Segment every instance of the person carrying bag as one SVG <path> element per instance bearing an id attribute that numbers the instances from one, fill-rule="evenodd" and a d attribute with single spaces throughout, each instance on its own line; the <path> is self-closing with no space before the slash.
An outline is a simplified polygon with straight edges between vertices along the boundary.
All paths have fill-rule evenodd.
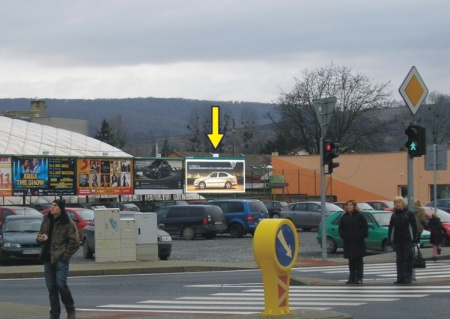
<path id="1" fill-rule="evenodd" d="M 426 262 L 420 250 L 420 244 L 417 244 L 413 246 L 413 253 L 412 268 L 426 268 Z"/>

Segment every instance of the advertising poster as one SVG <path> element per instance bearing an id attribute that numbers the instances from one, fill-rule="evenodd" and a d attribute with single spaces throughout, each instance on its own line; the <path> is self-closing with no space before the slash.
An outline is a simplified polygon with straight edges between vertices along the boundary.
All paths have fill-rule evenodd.
<path id="1" fill-rule="evenodd" d="M 134 188 L 135 194 L 179 194 L 183 193 L 184 170 L 183 169 L 183 159 L 177 158 L 135 158 L 134 165 Z"/>
<path id="2" fill-rule="evenodd" d="M 186 193 L 236 193 L 245 192 L 245 160 L 239 159 L 186 159 Z"/>
<path id="3" fill-rule="evenodd" d="M 129 195 L 133 194 L 133 176 L 132 169 L 133 161 L 130 159 L 77 159 L 77 174 L 78 180 L 77 191 L 77 195 Z"/>
<path id="4" fill-rule="evenodd" d="M 63 195 L 75 195 L 75 186 L 76 182 L 75 169 L 75 158 L 49 157 L 13 157 L 13 196 L 40 196 Z"/>
<path id="5" fill-rule="evenodd" d="M 9 157 L 0 157 L 0 196 L 12 196 L 12 173 L 11 158 Z"/>

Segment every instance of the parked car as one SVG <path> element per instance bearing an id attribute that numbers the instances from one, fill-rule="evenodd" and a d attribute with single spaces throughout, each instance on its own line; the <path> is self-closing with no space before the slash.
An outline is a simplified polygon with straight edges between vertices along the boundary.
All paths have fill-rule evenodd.
<path id="1" fill-rule="evenodd" d="M 167 160 L 160 159 L 156 159 L 149 165 L 144 168 L 143 173 L 145 176 L 153 178 L 159 179 L 166 176 L 170 176 L 172 172 L 172 168 L 170 164 L 169 164 Z"/>
<path id="2" fill-rule="evenodd" d="M 14 215 L 28 215 L 43 216 L 40 212 L 33 208 L 24 206 L 0 206 L 0 228 L 1 228 L 7 216 Z"/>
<path id="3" fill-rule="evenodd" d="M 374 208 L 372 206 L 365 202 L 357 202 L 357 206 L 361 211 L 364 210 L 373 210 Z M 345 206 L 346 202 L 334 202 L 332 203 L 338 206 L 343 210 L 345 211 Z"/>
<path id="4" fill-rule="evenodd" d="M 82 234 L 83 230 L 94 218 L 94 210 L 85 208 L 77 207 L 65 207 L 66 211 L 70 219 L 74 221 L 76 225 L 78 232 L 80 240 L 81 242 L 82 238 Z M 45 214 L 51 211 L 51 209 L 45 209 L 40 213 Z"/>
<path id="5" fill-rule="evenodd" d="M 225 216 L 227 226 L 227 230 L 231 235 L 233 237 L 238 238 L 243 236 L 248 233 L 253 235 L 258 224 L 262 220 L 269 217 L 268 211 L 265 205 L 260 200 L 244 199 L 224 199 L 220 200 L 211 200 L 206 203 L 209 205 L 215 205 L 221 208 Z"/>
<path id="6" fill-rule="evenodd" d="M 83 251 L 83 255 L 85 259 L 91 259 L 94 257 L 95 249 L 95 219 L 83 229 L 82 236 Z M 157 230 L 158 234 L 157 243 L 158 241 L 158 257 L 162 260 L 166 260 L 170 257 L 172 249 L 172 239 L 170 235 L 166 232 L 158 228 Z M 121 218 L 132 218 L 133 215 L 128 211 L 124 211 L 120 212 Z"/>
<path id="7" fill-rule="evenodd" d="M 318 228 L 320 221 L 321 223 L 322 214 L 321 201 L 303 201 L 299 202 L 293 203 L 289 205 L 289 210 L 287 210 L 280 212 L 280 218 L 286 218 L 292 221 L 297 228 L 301 228 L 305 231 L 309 231 L 314 228 Z M 344 211 L 340 207 L 331 203 L 325 202 L 325 210 L 326 216 L 328 216 L 335 212 L 340 211 Z"/>
<path id="8" fill-rule="evenodd" d="M 450 198 L 445 198 L 447 199 L 440 199 L 436 200 L 436 205 L 437 208 L 447 212 L 450 212 Z M 433 201 L 431 201 L 431 202 L 425 205 L 425 206 L 434 208 L 435 202 Z"/>
<path id="9" fill-rule="evenodd" d="M 184 200 L 153 200 L 149 201 L 133 201 L 132 203 L 139 207 L 141 212 L 154 212 L 158 209 L 166 206 L 177 205 L 188 205 L 188 202 Z"/>
<path id="10" fill-rule="evenodd" d="M 236 176 L 234 176 L 226 172 L 211 172 L 208 176 L 200 178 L 195 179 L 193 183 L 194 186 L 200 189 L 211 188 L 222 188 L 231 189 L 232 187 L 237 185 L 237 180 Z"/>
<path id="11" fill-rule="evenodd" d="M 287 203 L 283 201 L 263 201 L 264 204 L 268 210 L 270 219 L 271 218 L 279 218 L 279 213 L 283 210 L 289 210 L 289 208 L 288 203 Z"/>
<path id="12" fill-rule="evenodd" d="M 363 215 L 367 220 L 369 227 L 369 234 L 365 241 L 367 250 L 390 252 L 394 251 L 392 246 L 388 244 L 387 237 L 388 239 L 388 228 L 392 212 L 381 210 L 367 210 L 362 212 Z M 338 226 L 343 213 L 341 210 L 330 215 L 326 220 L 326 229 L 327 233 L 326 240 L 326 248 L 328 253 L 335 253 L 338 248 L 343 248 L 343 240 L 339 235 Z M 430 234 L 428 231 L 423 231 L 421 238 L 421 246 L 429 242 Z M 322 246 L 322 228 L 320 223 L 318 233 L 316 238 L 320 246 Z"/>
<path id="13" fill-rule="evenodd" d="M 27 206 L 35 209 L 39 211 L 42 211 L 48 208 L 51 208 L 52 204 L 50 203 L 35 203 L 37 204 L 32 204 Z"/>
<path id="14" fill-rule="evenodd" d="M 378 210 L 387 210 L 392 211 L 393 207 L 394 209 L 394 205 L 393 201 L 389 200 L 364 200 L 364 202 L 370 205 L 373 209 Z"/>
<path id="15" fill-rule="evenodd" d="M 140 210 L 138 206 L 133 203 L 129 202 L 101 202 L 103 203 L 93 204 L 92 203 L 93 208 L 101 208 L 102 206 L 106 208 L 119 208 L 120 211 L 134 211 L 139 212 Z"/>
<path id="16" fill-rule="evenodd" d="M 180 236 L 187 240 L 191 240 L 198 236 L 203 236 L 207 239 L 215 238 L 217 234 L 224 233 L 227 229 L 226 222 L 223 211 L 219 207 L 212 205 L 175 205 L 173 206 L 168 206 L 158 209 L 155 213 L 157 214 L 158 226 L 172 235 Z"/>
<path id="17" fill-rule="evenodd" d="M 35 260 L 36 262 L 41 250 L 41 245 L 35 241 L 39 232 L 43 217 L 39 212 L 39 215 L 10 215 L 6 217 L 2 228 L 0 228 L 0 264 L 5 265 L 8 261 L 17 260 Z"/>
<path id="18" fill-rule="evenodd" d="M 450 213 L 440 209 L 436 209 L 436 212 L 441 222 L 446 230 L 446 236 L 444 236 L 443 241 L 442 243 L 446 246 L 450 246 Z M 425 211 L 425 215 L 427 219 L 431 219 L 432 215 L 435 211 L 433 207 L 429 207 L 425 206 L 426 207 L 423 207 Z"/>

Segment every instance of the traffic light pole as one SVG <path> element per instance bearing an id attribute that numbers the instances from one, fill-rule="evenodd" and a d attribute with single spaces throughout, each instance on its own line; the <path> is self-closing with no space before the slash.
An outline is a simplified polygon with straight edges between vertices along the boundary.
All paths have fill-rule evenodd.
<path id="1" fill-rule="evenodd" d="M 414 212 L 414 172 L 413 167 L 414 169 L 413 161 L 414 157 L 409 155 L 407 155 L 408 158 L 407 163 L 407 167 L 408 173 L 407 171 L 408 179 L 408 188 L 407 192 L 408 192 L 407 196 L 408 204 L 408 209 Z"/>
<path id="2" fill-rule="evenodd" d="M 322 245 L 322 260 L 327 262 L 327 255 L 326 232 L 326 213 L 325 208 L 326 198 L 325 175 L 325 164 L 323 159 L 324 157 L 324 136 L 320 140 L 320 159 L 321 163 L 320 167 L 321 181 L 321 205 L 322 209 L 321 214 L 321 224 L 322 236 L 321 241 Z"/>

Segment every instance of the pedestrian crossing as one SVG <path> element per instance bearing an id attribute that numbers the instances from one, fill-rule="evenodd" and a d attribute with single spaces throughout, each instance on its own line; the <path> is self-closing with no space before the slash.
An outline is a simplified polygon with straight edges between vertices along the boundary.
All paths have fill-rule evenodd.
<path id="1" fill-rule="evenodd" d="M 382 263 L 378 264 L 364 264 L 364 282 L 367 282 L 383 280 L 396 280 L 396 267 L 395 263 Z M 431 279 L 450 279 L 450 261 L 444 260 L 446 261 L 427 262 L 427 267 L 423 269 L 415 269 L 415 277 L 417 281 Z M 306 275 L 310 276 L 314 273 L 320 273 L 322 278 L 335 278 L 337 274 L 342 274 L 342 282 L 347 281 L 348 273 L 348 265 L 343 265 L 341 266 L 327 266 L 295 268 L 292 271 L 292 276 L 300 276 Z"/>
<path id="2" fill-rule="evenodd" d="M 131 304 L 108 304 L 98 306 L 97 310 L 108 311 L 158 313 L 241 315 L 262 313 L 265 308 L 263 284 L 257 283 L 185 285 L 193 291 L 192 295 L 166 300 L 144 300 Z M 339 311 L 340 307 L 356 307 L 370 303 L 394 302 L 403 299 L 412 299 L 423 298 L 433 294 L 450 294 L 450 286 L 430 285 L 395 285 L 391 284 L 363 285 L 344 285 L 312 286 L 290 286 L 289 299 L 289 309 L 293 311 L 297 309 L 332 310 Z M 373 273 L 378 277 L 387 278 L 395 273 L 395 265 L 389 264 L 366 265 L 366 271 Z M 313 267 L 302 269 L 295 269 L 294 272 L 331 272 L 335 274 L 348 273 L 348 267 L 333 266 L 331 267 Z M 445 263 L 438 263 L 416 272 L 418 276 L 432 276 L 437 272 L 446 271 L 450 273 L 449 265 Z M 198 292 L 207 290 L 203 295 Z M 209 288 L 212 293 L 207 293 Z"/>

